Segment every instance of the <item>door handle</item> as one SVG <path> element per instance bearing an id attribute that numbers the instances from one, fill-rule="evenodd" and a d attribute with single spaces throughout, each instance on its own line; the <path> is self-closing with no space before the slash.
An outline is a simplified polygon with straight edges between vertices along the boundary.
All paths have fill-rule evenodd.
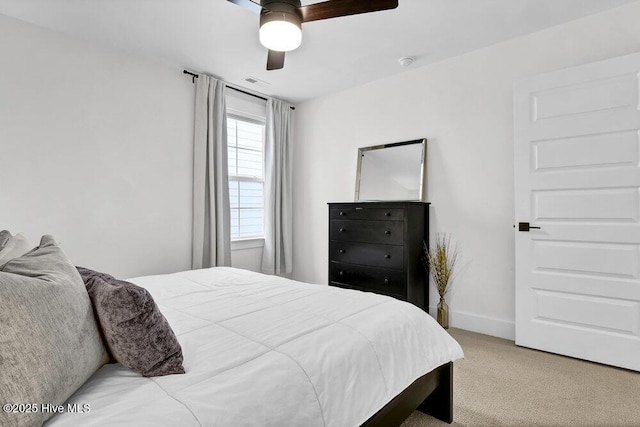
<path id="1" fill-rule="evenodd" d="M 541 229 L 541 227 L 537 226 L 531 226 L 529 222 L 519 222 L 518 225 L 518 231 L 524 232 L 523 231 L 527 232 L 531 229 Z"/>

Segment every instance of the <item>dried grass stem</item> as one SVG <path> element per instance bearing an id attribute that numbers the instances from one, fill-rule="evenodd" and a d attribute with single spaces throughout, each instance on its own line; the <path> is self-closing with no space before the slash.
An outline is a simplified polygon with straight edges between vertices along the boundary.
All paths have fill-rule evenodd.
<path id="1" fill-rule="evenodd" d="M 449 289 L 449 287 L 458 258 L 459 253 L 457 245 L 452 246 L 450 236 L 445 233 L 436 234 L 435 242 L 429 249 L 425 248 L 427 255 L 427 259 L 430 273 L 436 285 L 436 287 L 441 298 L 445 296 Z"/>

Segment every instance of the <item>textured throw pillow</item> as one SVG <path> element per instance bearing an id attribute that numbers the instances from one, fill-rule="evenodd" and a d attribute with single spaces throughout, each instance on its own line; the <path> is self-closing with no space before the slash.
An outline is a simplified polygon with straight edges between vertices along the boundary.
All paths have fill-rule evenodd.
<path id="1" fill-rule="evenodd" d="M 16 407 L 16 413 L 0 409 L 0 426 L 27 426 L 40 425 L 54 413 L 41 411 L 41 404 L 61 405 L 97 370 L 108 361 L 107 353 L 101 340 L 89 297 L 82 280 L 74 266 L 50 236 L 43 236 L 39 246 L 21 257 L 15 258 L 0 268 L 0 404 L 35 404 L 35 407 Z"/>
<path id="2" fill-rule="evenodd" d="M 109 275 L 80 267 L 78 267 L 92 302 L 108 348 L 114 360 L 146 377 L 184 373 L 182 349 L 172 329 L 147 290 L 134 284 L 116 279 Z"/>
<path id="3" fill-rule="evenodd" d="M 32 247 L 27 238 L 21 233 L 12 236 L 7 232 L 9 236 L 0 234 L 0 254 L 0 267 L 15 258 L 20 257 L 28 252 Z M 3 246 L 1 240 L 5 238 L 6 236 L 7 238 Z"/>

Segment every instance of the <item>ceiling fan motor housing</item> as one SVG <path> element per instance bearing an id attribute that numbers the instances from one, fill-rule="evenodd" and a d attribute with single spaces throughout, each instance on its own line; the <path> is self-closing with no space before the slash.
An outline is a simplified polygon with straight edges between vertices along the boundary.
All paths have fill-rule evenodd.
<path id="1" fill-rule="evenodd" d="M 280 0 L 278 1 L 271 1 L 263 2 L 263 8 L 260 17 L 260 27 L 269 22 L 278 21 L 290 22 L 301 28 L 302 22 L 302 15 L 299 9 L 300 5 L 300 1 L 293 1 L 289 2 Z"/>
<path id="2" fill-rule="evenodd" d="M 281 1 L 263 2 L 263 8 L 260 15 L 260 40 L 262 44 L 270 50 L 281 51 L 288 51 L 297 48 L 301 42 L 301 36 L 302 14 L 299 9 L 300 1 Z"/>
<path id="3" fill-rule="evenodd" d="M 262 0 L 259 2 L 263 9 L 272 9 L 273 4 L 283 4 L 291 6 L 296 8 L 300 8 L 301 6 L 301 1 L 299 0 Z"/>

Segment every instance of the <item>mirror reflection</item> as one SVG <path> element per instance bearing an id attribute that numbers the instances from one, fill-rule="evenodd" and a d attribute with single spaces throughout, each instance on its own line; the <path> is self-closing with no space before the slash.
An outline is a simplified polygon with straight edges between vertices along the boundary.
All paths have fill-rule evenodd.
<path id="1" fill-rule="evenodd" d="M 369 147 L 363 147 L 358 149 L 358 159 L 355 198 L 356 201 L 374 201 L 413 200 L 423 201 L 423 190 L 426 173 L 425 167 L 426 163 L 426 139 L 415 140 Z"/>

